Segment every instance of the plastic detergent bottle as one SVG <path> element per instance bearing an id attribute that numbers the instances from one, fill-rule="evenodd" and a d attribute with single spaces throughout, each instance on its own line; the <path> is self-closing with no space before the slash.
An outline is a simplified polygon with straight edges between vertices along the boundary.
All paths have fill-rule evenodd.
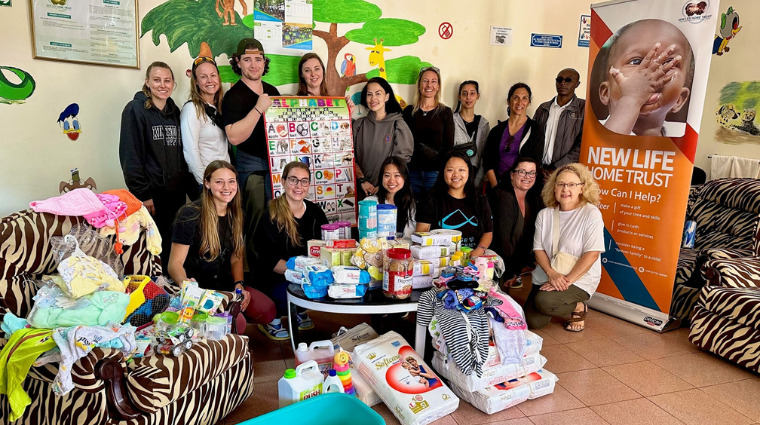
<path id="1" fill-rule="evenodd" d="M 329 369 L 328 376 L 325 380 L 323 386 L 323 393 L 329 393 L 333 392 L 338 393 L 345 393 L 344 389 L 343 384 L 335 369 Z"/>
<path id="2" fill-rule="evenodd" d="M 308 346 L 304 343 L 299 343 L 295 353 L 295 364 L 297 366 L 310 360 L 314 360 L 318 363 L 319 369 L 322 373 L 323 377 L 327 377 L 328 371 L 333 367 L 334 349 L 333 343 L 328 340 L 324 340 L 320 341 L 314 341 Z"/>
<path id="3" fill-rule="evenodd" d="M 308 361 L 292 369 L 287 369 L 278 383 L 279 405 L 280 408 L 321 394 L 323 386 L 323 377 L 319 370 L 316 361 Z"/>

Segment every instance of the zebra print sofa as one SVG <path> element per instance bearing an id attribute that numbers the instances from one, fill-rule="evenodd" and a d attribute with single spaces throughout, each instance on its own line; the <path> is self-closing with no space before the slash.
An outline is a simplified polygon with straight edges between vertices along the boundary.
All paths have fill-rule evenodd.
<path id="1" fill-rule="evenodd" d="M 702 288 L 706 282 L 699 270 L 708 261 L 716 259 L 731 259 L 758 256 L 760 252 L 760 179 L 747 179 L 727 178 L 712 180 L 694 190 L 690 197 L 687 215 L 697 222 L 695 248 L 691 249 L 684 248 L 680 249 L 670 313 L 671 318 L 679 319 L 684 322 L 689 320 Z"/>
<path id="2" fill-rule="evenodd" d="M 157 355 L 126 362 L 118 350 L 97 348 L 72 367 L 74 389 L 65 396 L 55 396 L 52 390 L 52 382 L 58 371 L 57 363 L 32 368 L 22 386 L 33 401 L 16 424 L 43 425 L 66 424 L 148 425 L 157 424 L 184 424 L 188 425 L 215 424 L 231 412 L 253 393 L 253 360 L 246 336 L 231 335 L 222 340 L 197 343 L 191 350 L 177 358 Z M 55 270 L 54 261 L 49 241 L 51 237 L 67 234 L 74 225 L 86 223 L 81 217 L 66 217 L 26 210 L 0 219 L 0 321 L 7 311 L 24 318 L 30 310 L 37 287 L 25 281 Z M 160 258 L 147 252 L 144 233 L 134 245 L 125 247 L 121 257 L 127 274 L 161 275 Z M 0 424 L 8 423 L 10 407 L 6 396 L 0 396 Z M 0 337 L 0 349 L 8 341 Z"/>
<path id="3" fill-rule="evenodd" d="M 702 349 L 709 351 L 756 372 L 760 373 L 760 256 L 746 258 L 714 260 L 708 261 L 701 271 L 708 283 L 702 290 L 692 318 L 689 337 L 690 341 Z"/>

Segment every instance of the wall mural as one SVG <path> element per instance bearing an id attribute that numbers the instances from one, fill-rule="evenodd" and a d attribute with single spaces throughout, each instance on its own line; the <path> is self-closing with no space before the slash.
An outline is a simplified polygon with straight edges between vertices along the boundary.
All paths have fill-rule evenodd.
<path id="1" fill-rule="evenodd" d="M 78 119 L 79 105 L 75 103 L 71 103 L 60 113 L 57 121 L 59 125 L 63 130 L 63 132 L 71 141 L 76 141 L 81 133 L 81 127 Z"/>
<path id="2" fill-rule="evenodd" d="M 716 141 L 728 144 L 753 143 L 760 144 L 760 129 L 755 123 L 757 107 L 760 103 L 760 81 L 751 81 L 747 82 L 732 82 L 723 87 L 720 94 L 720 106 L 716 112 L 716 119 L 719 124 L 716 134 Z"/>
<path id="3" fill-rule="evenodd" d="M 0 66 L 0 103 L 10 104 L 17 103 L 21 103 L 35 92 L 36 84 L 31 74 L 19 68 L 8 66 Z M 10 80 L 6 74 L 6 72 L 14 75 L 19 82 L 15 83 Z"/>
<path id="4" fill-rule="evenodd" d="M 727 45 L 730 40 L 736 37 L 736 36 L 741 29 L 739 14 L 730 6 L 725 13 L 721 14 L 721 20 L 719 32 L 715 35 L 712 53 L 720 56 L 731 49 Z"/>
<path id="5" fill-rule="evenodd" d="M 415 56 L 405 56 L 389 59 L 387 53 L 392 51 L 388 46 L 402 46 L 416 43 L 426 31 L 424 26 L 408 20 L 392 18 L 381 18 L 382 11 L 378 6 L 363 0 L 313 0 L 313 35 L 324 40 L 328 49 L 325 80 L 330 96 L 343 96 L 351 85 L 362 83 L 375 76 L 382 76 L 392 83 L 401 84 L 415 84 L 419 69 L 431 65 Z M 147 13 L 143 19 L 141 37 L 151 30 L 153 43 L 159 46 L 161 34 L 165 36 L 171 52 L 187 42 L 191 58 L 199 56 L 201 42 L 206 42 L 216 54 L 224 53 L 228 56 L 233 55 L 239 40 L 250 36 L 253 28 L 253 14 L 247 15 L 247 7 L 243 8 L 243 18 L 234 9 L 235 2 L 231 0 L 168 0 Z M 297 66 L 300 57 L 293 56 L 266 54 L 270 61 L 270 70 L 263 80 L 276 86 L 298 83 Z M 370 50 L 369 71 L 359 73 L 354 54 L 349 52 L 344 55 L 340 74 L 336 65 L 339 52 L 351 42 L 367 45 L 366 49 Z M 219 67 L 222 81 L 233 83 L 239 78 L 227 64 Z M 338 24 L 356 24 L 363 23 L 362 28 L 350 30 L 341 36 L 338 32 Z M 316 30 L 316 23 L 328 24 L 328 30 Z M 217 9 L 220 4 L 228 6 L 221 15 Z"/>

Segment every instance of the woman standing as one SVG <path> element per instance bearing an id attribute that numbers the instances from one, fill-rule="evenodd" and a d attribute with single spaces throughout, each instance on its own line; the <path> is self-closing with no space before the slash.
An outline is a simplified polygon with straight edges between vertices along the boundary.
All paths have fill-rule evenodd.
<path id="1" fill-rule="evenodd" d="M 285 279 L 286 261 L 293 256 L 307 255 L 307 240 L 321 238 L 321 226 L 328 223 L 326 216 L 318 205 L 305 199 L 309 192 L 310 174 L 308 165 L 296 161 L 286 164 L 282 176 L 284 193 L 271 201 L 256 229 L 255 238 L 258 245 L 259 261 L 259 269 L 263 272 L 260 280 L 263 284 L 263 291 L 273 299 L 277 308 L 278 318 L 266 327 L 259 325 L 260 330 L 274 339 L 284 330 L 279 318 L 287 313 L 287 289 L 288 283 Z M 313 323 L 304 310 L 297 314 L 299 329 L 304 330 L 313 328 Z"/>
<path id="2" fill-rule="evenodd" d="M 199 192 L 203 191 L 204 177 L 204 172 L 209 163 L 215 160 L 223 160 L 229 162 L 229 155 L 226 135 L 224 131 L 221 110 L 221 104 L 223 93 L 217 65 L 211 56 L 199 56 L 193 63 L 190 79 L 190 100 L 183 106 L 180 117 L 184 157 L 190 170 L 199 186 Z"/>
<path id="3" fill-rule="evenodd" d="M 385 79 L 378 77 L 374 77 L 368 81 L 362 91 L 361 104 L 369 110 L 368 115 L 355 120 L 353 124 L 353 133 L 355 146 L 357 183 L 361 185 L 362 192 L 360 198 L 377 194 L 380 184 L 381 165 L 385 159 L 391 156 L 397 156 L 406 164 L 411 158 L 414 147 L 413 137 L 401 114 L 402 110 L 395 97 L 392 89 Z"/>
<path id="4" fill-rule="evenodd" d="M 595 292 L 601 277 L 601 266 L 600 253 L 604 251 L 604 224 L 601 212 L 595 205 L 599 200 L 599 188 L 586 166 L 576 163 L 561 167 L 551 174 L 542 191 L 542 197 L 547 208 L 541 210 L 537 216 L 533 247 L 538 267 L 532 273 L 533 286 L 525 306 L 526 321 L 530 329 L 539 328 L 548 324 L 552 316 L 570 317 L 565 326 L 565 330 L 578 333 L 584 329 L 587 307 L 585 303 Z"/>
<path id="5" fill-rule="evenodd" d="M 503 179 L 491 195 L 490 199 L 494 209 L 500 213 L 494 215 L 494 235 L 493 250 L 503 258 L 506 268 L 502 280 L 504 288 L 518 288 L 522 286 L 520 275 L 524 267 L 533 265 L 532 247 L 535 228 L 535 219 L 540 207 L 540 201 L 532 189 L 536 181 L 538 164 L 533 158 L 521 157 L 516 160 L 508 171 L 509 179 Z"/>
<path id="6" fill-rule="evenodd" d="M 390 156 L 385 159 L 380 167 L 381 171 L 381 183 L 378 188 L 377 192 L 377 196 L 367 197 L 377 201 L 381 204 L 388 204 L 397 206 L 397 212 L 396 233 L 398 237 L 410 238 L 412 233 L 416 231 L 416 224 L 415 220 L 416 206 L 409 183 L 408 184 L 409 176 L 408 169 L 404 160 L 395 156 Z"/>
<path id="7" fill-rule="evenodd" d="M 517 158 L 523 156 L 532 158 L 540 163 L 543 154 L 544 136 L 542 131 L 535 121 L 529 118 L 527 114 L 527 109 L 531 102 L 532 94 L 529 85 L 522 83 L 516 83 L 508 91 L 508 119 L 498 124 L 489 133 L 484 150 L 483 159 L 484 174 L 491 188 L 496 187 L 498 183 Z"/>
<path id="8" fill-rule="evenodd" d="M 204 172 L 202 193 L 200 199 L 181 208 L 177 214 L 171 239 L 172 248 L 168 266 L 168 273 L 177 284 L 187 280 L 195 280 L 205 289 L 228 291 L 243 290 L 242 313 L 245 317 L 238 317 L 238 329 L 241 334 L 245 329 L 246 318 L 259 323 L 271 323 L 275 316 L 275 306 L 271 299 L 256 289 L 245 285 L 243 270 L 243 215 L 238 187 L 236 170 L 228 161 L 216 160 L 209 163 Z"/>
<path id="9" fill-rule="evenodd" d="M 448 153 L 452 150 L 454 141 L 454 129 L 453 114 L 450 108 L 440 102 L 441 75 L 439 69 L 434 67 L 425 67 L 420 70 L 417 81 L 417 91 L 414 98 L 414 104 L 406 107 L 403 113 L 404 119 L 411 131 L 414 138 L 414 151 L 412 159 L 409 165 L 412 190 L 417 199 L 426 194 L 433 186 L 438 178 L 438 174 Z"/>
<path id="10" fill-rule="evenodd" d="M 462 232 L 462 246 L 472 247 L 471 258 L 482 256 L 491 243 L 493 234 L 493 224 L 490 206 L 486 198 L 476 192 L 470 171 L 469 158 L 461 153 L 454 152 L 445 163 L 442 173 L 430 194 L 427 200 L 426 208 L 417 210 L 417 219 L 416 232 L 426 232 L 433 229 L 455 229 Z"/>
<path id="11" fill-rule="evenodd" d="M 480 115 L 475 114 L 474 108 L 476 103 L 480 97 L 478 81 L 468 80 L 460 83 L 458 98 L 459 102 L 456 110 L 453 116 L 455 125 L 454 149 L 464 151 L 470 159 L 475 175 L 474 183 L 476 188 L 481 186 L 483 173 L 481 165 L 481 159 L 486 140 L 490 130 L 490 125 L 488 121 Z"/>
<path id="12" fill-rule="evenodd" d="M 162 62 L 153 62 L 146 71 L 146 77 L 143 87 L 125 107 L 122 114 L 119 149 L 120 162 L 127 187 L 143 204 L 153 216 L 162 239 L 162 248 L 161 259 L 164 265 L 168 263 L 171 246 L 172 223 L 179 208 L 185 204 L 189 176 L 183 154 L 180 133 L 180 112 L 171 97 L 176 85 L 171 67 Z"/>
<path id="13" fill-rule="evenodd" d="M 299 86 L 296 96 L 328 96 L 327 87 L 324 78 L 325 68 L 321 58 L 315 53 L 307 53 L 300 59 L 298 67 L 299 73 Z"/>

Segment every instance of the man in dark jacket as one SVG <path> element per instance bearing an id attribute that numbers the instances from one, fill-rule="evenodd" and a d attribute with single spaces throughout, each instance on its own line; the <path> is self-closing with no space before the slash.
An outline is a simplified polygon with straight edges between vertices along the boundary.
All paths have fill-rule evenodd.
<path id="1" fill-rule="evenodd" d="M 545 180 L 553 170 L 570 163 L 578 162 L 580 154 L 580 149 L 584 116 L 585 100 L 577 97 L 574 92 L 580 83 L 579 74 L 575 69 L 567 68 L 560 71 L 556 78 L 556 86 L 557 96 L 551 100 L 543 103 L 537 108 L 533 118 L 543 130 L 545 135 L 544 150 L 542 162 L 542 170 Z"/>

